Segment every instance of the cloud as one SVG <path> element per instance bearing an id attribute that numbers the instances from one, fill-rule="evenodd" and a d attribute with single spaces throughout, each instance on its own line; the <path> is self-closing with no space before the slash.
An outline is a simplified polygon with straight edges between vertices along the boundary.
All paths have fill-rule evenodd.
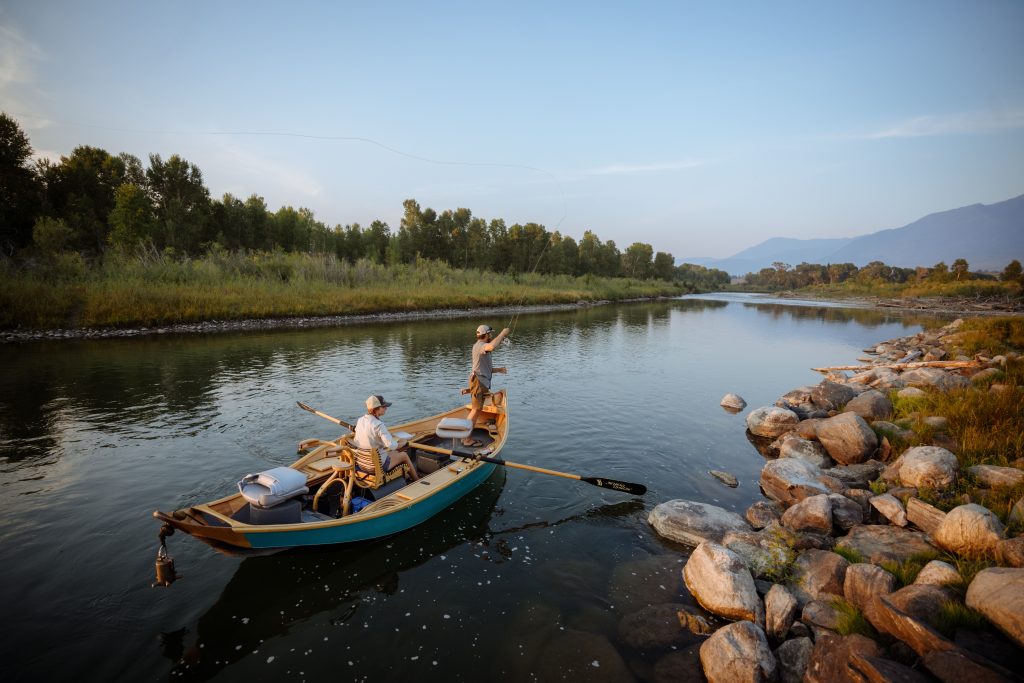
<path id="1" fill-rule="evenodd" d="M 857 139 L 871 140 L 969 134 L 988 133 L 1024 127 L 1024 108 L 1000 109 L 944 115 L 922 115 L 881 129 L 851 136 Z"/>
<path id="2" fill-rule="evenodd" d="M 704 165 L 707 162 L 700 160 L 682 160 L 676 161 L 647 164 L 614 164 L 578 170 L 576 174 L 587 176 L 620 175 L 626 175 L 644 173 L 660 173 L 688 169 Z"/>
<path id="3" fill-rule="evenodd" d="M 644 164 L 610 164 L 586 168 L 565 170 L 555 174 L 560 178 L 570 180 L 606 176 L 617 176 L 641 174 L 655 174 L 672 172 L 694 168 L 706 165 L 709 161 L 694 159 L 681 160 Z"/>
<path id="4" fill-rule="evenodd" d="M 25 38 L 18 30 L 8 25 L 0 24 L 0 109 L 15 118 L 23 130 L 32 131 L 50 127 L 53 123 L 46 118 L 30 113 L 36 108 L 33 104 L 39 97 L 33 65 L 48 58 L 46 53 L 34 43 Z"/>
<path id="5" fill-rule="evenodd" d="M 275 185 L 285 191 L 285 195 L 295 193 L 308 198 L 319 197 L 323 192 L 323 185 L 306 172 L 293 167 L 274 162 L 261 155 L 231 144 L 222 144 L 223 162 L 222 167 L 233 171 L 226 171 L 226 175 L 233 175 L 235 181 L 239 175 L 249 178 L 258 178 L 262 182 L 266 181 L 268 185 Z"/>

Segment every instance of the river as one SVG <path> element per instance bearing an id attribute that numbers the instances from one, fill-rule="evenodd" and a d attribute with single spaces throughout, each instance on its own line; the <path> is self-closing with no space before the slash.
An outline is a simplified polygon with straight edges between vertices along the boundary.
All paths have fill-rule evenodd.
<path id="1" fill-rule="evenodd" d="M 812 366 L 852 363 L 866 345 L 920 331 L 923 317 L 805 302 L 780 302 L 749 295 L 705 296 L 520 316 L 510 345 L 496 351 L 495 364 L 510 367 L 494 384 L 508 389 L 511 429 L 502 458 L 553 469 L 643 483 L 650 489 L 642 499 L 560 478 L 514 470 L 500 471 L 470 497 L 411 532 L 377 542 L 244 558 L 228 557 L 180 533 L 168 539 L 181 579 L 169 588 L 151 588 L 159 525 L 150 515 L 230 493 L 241 475 L 293 462 L 297 442 L 308 437 L 335 438 L 337 427 L 296 407 L 298 399 L 347 421 L 360 416 L 366 395 L 380 393 L 394 403 L 386 419 L 393 424 L 460 404 L 476 324 L 505 325 L 505 320 L 452 319 L 297 330 L 8 344 L 0 347 L 4 370 L 0 375 L 0 595 L 7 615 L 0 645 L 5 680 L 461 680 L 652 680 L 667 655 L 695 658 L 693 646 L 637 649 L 619 631 L 623 617 L 653 602 L 692 602 L 678 577 L 688 549 L 659 539 L 645 521 L 652 506 L 675 497 L 713 503 L 741 513 L 760 496 L 757 481 L 763 459 L 745 437 L 744 415 L 795 387 L 820 381 Z M 722 410 L 718 401 L 730 391 L 745 397 L 750 408 L 737 416 Z M 741 484 L 732 490 L 708 475 L 709 468 L 732 472 Z"/>

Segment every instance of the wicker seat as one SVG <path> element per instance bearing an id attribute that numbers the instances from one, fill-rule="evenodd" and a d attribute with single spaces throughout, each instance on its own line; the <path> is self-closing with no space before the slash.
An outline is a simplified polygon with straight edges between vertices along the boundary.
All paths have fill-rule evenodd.
<path id="1" fill-rule="evenodd" d="M 412 476 L 407 465 L 403 464 L 396 465 L 384 472 L 380 453 L 377 448 L 365 449 L 359 449 L 350 446 L 351 453 L 357 466 L 354 477 L 357 485 L 363 488 L 376 489 L 402 476 L 408 478 Z M 367 463 L 372 463 L 372 472 L 364 469 Z"/>

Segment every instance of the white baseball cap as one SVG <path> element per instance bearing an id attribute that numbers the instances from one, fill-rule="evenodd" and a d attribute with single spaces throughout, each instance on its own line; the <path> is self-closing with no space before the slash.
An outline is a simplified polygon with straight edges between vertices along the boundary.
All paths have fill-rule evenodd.
<path id="1" fill-rule="evenodd" d="M 368 410 L 372 410 L 381 407 L 388 407 L 392 405 L 392 403 L 388 402 L 380 395 L 372 395 L 367 398 L 365 404 Z"/>
<path id="2" fill-rule="evenodd" d="M 481 336 L 485 334 L 491 334 L 493 331 L 491 327 L 487 325 L 480 325 L 476 330 L 476 335 Z"/>

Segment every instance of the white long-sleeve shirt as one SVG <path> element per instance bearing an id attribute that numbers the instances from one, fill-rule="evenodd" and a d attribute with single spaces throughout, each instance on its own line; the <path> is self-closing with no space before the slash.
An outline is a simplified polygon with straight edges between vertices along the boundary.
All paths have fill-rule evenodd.
<path id="1" fill-rule="evenodd" d="M 372 414 L 365 414 L 360 417 L 355 426 L 355 432 L 354 443 L 357 448 L 366 450 L 376 447 L 384 459 L 389 451 L 397 450 L 399 445 L 382 421 Z"/>

